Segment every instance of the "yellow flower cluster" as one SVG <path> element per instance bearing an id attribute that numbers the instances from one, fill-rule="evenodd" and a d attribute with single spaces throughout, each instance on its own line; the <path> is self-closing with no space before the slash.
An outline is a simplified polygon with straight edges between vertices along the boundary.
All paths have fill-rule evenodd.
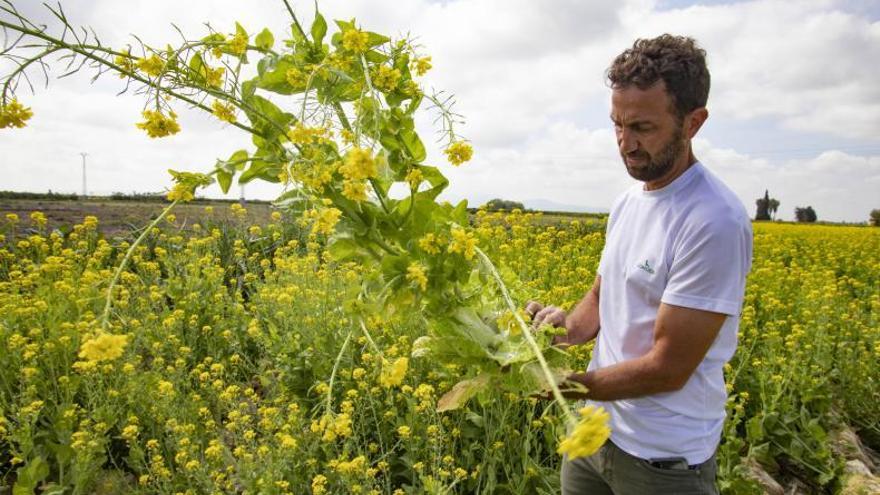
<path id="1" fill-rule="evenodd" d="M 450 163 L 456 166 L 468 161 L 472 158 L 473 153 L 473 149 L 471 145 L 463 141 L 455 141 L 447 147 L 444 151 Z"/>
<path id="2" fill-rule="evenodd" d="M 149 137 L 154 138 L 164 137 L 178 133 L 181 129 L 177 120 L 176 112 L 170 111 L 168 116 L 164 115 L 160 110 L 145 110 L 142 114 L 146 121 L 135 124 L 137 127 L 146 131 Z"/>
<path id="3" fill-rule="evenodd" d="M 163 72 L 166 62 L 156 54 L 150 56 L 145 58 L 139 58 L 136 63 L 136 67 L 151 77 L 157 77 Z"/>
<path id="4" fill-rule="evenodd" d="M 353 148 L 346 153 L 343 161 L 343 165 L 339 167 L 339 170 L 346 179 L 354 181 L 378 177 L 378 168 L 371 150 L 362 148 Z"/>
<path id="5" fill-rule="evenodd" d="M 440 241 L 438 237 L 433 233 L 426 233 L 423 237 L 419 239 L 418 244 L 420 248 L 424 251 L 429 254 L 438 254 L 440 251 Z"/>
<path id="6" fill-rule="evenodd" d="M 375 67 L 371 73 L 371 81 L 374 88 L 387 93 L 394 91 L 397 87 L 401 77 L 401 73 L 400 70 L 394 68 L 383 64 Z"/>
<path id="7" fill-rule="evenodd" d="M 412 282 L 424 292 L 427 288 L 428 280 L 426 275 L 424 266 L 417 262 L 412 262 L 407 268 L 406 280 Z"/>
<path id="8" fill-rule="evenodd" d="M 227 44 L 228 51 L 237 56 L 241 56 L 245 54 L 247 50 L 248 44 L 248 36 L 242 32 L 238 32 Z"/>
<path id="9" fill-rule="evenodd" d="M 311 235 L 328 235 L 332 234 L 341 216 L 341 212 L 338 208 L 328 207 L 329 208 L 312 209 L 306 210 L 303 214 L 303 220 L 312 224 L 311 231 Z"/>
<path id="10" fill-rule="evenodd" d="M 25 122 L 31 118 L 33 114 L 29 107 L 25 107 L 19 103 L 17 99 L 13 98 L 5 103 L 0 109 L 0 129 L 9 127 L 22 128 L 26 126 Z"/>
<path id="11" fill-rule="evenodd" d="M 409 362 L 408 358 L 404 357 L 397 358 L 393 363 L 386 360 L 383 360 L 382 368 L 379 380 L 381 385 L 386 388 L 390 388 L 398 386 L 402 383 L 407 373 Z"/>
<path id="12" fill-rule="evenodd" d="M 207 85 L 211 87 L 218 88 L 222 85 L 223 81 L 223 77 L 225 73 L 225 68 L 223 67 L 212 68 L 205 65 L 206 72 L 205 77 Z"/>
<path id="13" fill-rule="evenodd" d="M 96 336 L 84 342 L 81 346 L 79 357 L 90 362 L 110 361 L 119 358 L 123 353 L 127 344 L 129 337 L 128 335 L 117 335 L 105 333 L 101 333 Z"/>
<path id="14" fill-rule="evenodd" d="M 357 29 L 347 29 L 342 34 L 342 47 L 346 50 L 358 54 L 365 52 L 369 47 L 369 34 Z"/>
<path id="15" fill-rule="evenodd" d="M 230 123 L 236 123 L 235 107 L 230 103 L 225 103 L 220 100 L 214 100 L 212 104 L 212 112 L 215 117 L 222 121 Z"/>
<path id="16" fill-rule="evenodd" d="M 465 257 L 468 260 L 473 258 L 475 254 L 476 240 L 473 233 L 459 227 L 455 227 L 451 232 L 452 240 L 447 249 L 449 253 L 458 253 Z"/>
<path id="17" fill-rule="evenodd" d="M 430 55 L 425 57 L 415 59 L 412 64 L 412 70 L 416 71 L 417 76 L 423 76 L 426 72 L 432 68 L 431 59 Z"/>
<path id="18" fill-rule="evenodd" d="M 307 127 L 298 122 L 293 128 L 288 131 L 288 137 L 292 143 L 300 145 L 307 145 L 319 143 L 327 143 L 332 137 L 332 131 L 325 127 Z"/>
<path id="19" fill-rule="evenodd" d="M 294 88 L 300 89 L 304 89 L 308 82 L 308 75 L 301 70 L 297 68 L 291 68 L 286 71 L 285 76 L 288 84 Z"/>
<path id="20" fill-rule="evenodd" d="M 411 189 L 416 190 L 424 179 L 424 174 L 418 169 L 414 168 L 408 172 L 405 178 L 405 180 L 409 185 Z"/>
<path id="21" fill-rule="evenodd" d="M 558 453 L 567 455 L 569 461 L 581 457 L 589 456 L 598 451 L 610 435 L 610 428 L 608 424 L 610 417 L 604 409 L 589 405 L 579 410 L 580 419 L 569 436 L 562 440 L 558 449 Z"/>

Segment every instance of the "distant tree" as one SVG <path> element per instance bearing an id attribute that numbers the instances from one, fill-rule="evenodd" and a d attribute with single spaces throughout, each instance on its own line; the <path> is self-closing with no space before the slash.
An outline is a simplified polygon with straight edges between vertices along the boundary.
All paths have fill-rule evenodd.
<path id="1" fill-rule="evenodd" d="M 765 196 L 756 200 L 757 211 L 756 212 L 755 220 L 771 220 L 770 213 L 769 215 L 770 201 L 769 194 L 768 190 L 765 190 Z"/>
<path id="2" fill-rule="evenodd" d="M 773 198 L 769 198 L 768 210 L 773 220 L 777 219 L 776 218 L 776 214 L 780 205 L 780 203 L 777 199 Z"/>
<path id="3" fill-rule="evenodd" d="M 521 202 L 499 199 L 496 198 L 489 201 L 485 206 L 487 210 L 492 211 L 511 211 L 515 209 L 525 210 L 524 206 Z"/>
<path id="4" fill-rule="evenodd" d="M 798 207 L 795 208 L 795 217 L 798 222 L 814 222 L 817 220 L 817 216 L 815 212 L 811 206 L 804 207 L 806 208 Z"/>
<path id="5" fill-rule="evenodd" d="M 874 226 L 876 227 L 880 227 L 880 209 L 873 209 L 870 213 L 870 218 L 869 223 Z"/>

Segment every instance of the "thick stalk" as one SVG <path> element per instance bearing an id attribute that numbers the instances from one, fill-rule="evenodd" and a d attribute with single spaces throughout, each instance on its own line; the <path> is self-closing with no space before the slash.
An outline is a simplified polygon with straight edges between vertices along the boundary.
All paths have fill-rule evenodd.
<path id="1" fill-rule="evenodd" d="M 494 265 L 485 253 L 480 249 L 476 247 L 476 251 L 480 257 L 481 260 L 495 280 L 509 309 L 519 325 L 522 333 L 531 349 L 535 355 L 546 379 L 550 385 L 554 399 L 562 409 L 567 419 L 572 422 L 577 421 L 570 409 L 558 386 L 551 370 L 534 338 L 531 333 L 531 329 L 522 319 L 508 292 L 503 280 Z"/>

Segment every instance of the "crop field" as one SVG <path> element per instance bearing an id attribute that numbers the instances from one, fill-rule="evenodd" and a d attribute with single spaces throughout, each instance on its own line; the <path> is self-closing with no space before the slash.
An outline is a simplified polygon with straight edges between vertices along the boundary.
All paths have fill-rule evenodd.
<path id="1" fill-rule="evenodd" d="M 197 223 L 166 217 L 136 248 L 106 302 L 107 287 L 133 239 L 108 239 L 100 231 L 101 219 L 89 216 L 65 233 L 47 229 L 43 213 L 9 213 L 0 218 L 0 411 L 0 488 L 0 492 L 33 493 L 217 493 L 372 494 L 559 493 L 557 444 L 566 427 L 558 409 L 528 395 L 487 388 L 458 409 L 444 411 L 437 402 L 473 369 L 423 356 L 417 342 L 428 330 L 420 312 L 376 311 L 360 326 L 351 303 L 364 267 L 332 259 L 324 239 L 278 213 L 255 225 L 237 204 L 227 211 L 203 211 Z M 773 479 L 791 493 L 871 493 L 877 481 L 852 466 L 872 467 L 880 436 L 880 228 L 755 224 L 755 260 L 748 284 L 737 353 L 725 371 L 731 398 L 719 455 L 719 480 L 724 493 L 762 493 Z M 532 214 L 480 214 L 472 219 L 476 242 L 500 266 L 518 305 L 532 298 L 572 307 L 593 280 L 604 241 L 604 223 L 575 220 L 552 226 Z M 570 348 L 563 360 L 571 370 L 586 367 L 592 347 L 588 345 Z M 108 327 L 102 330 L 104 311 L 109 311 Z M 419 298 L 417 279 L 409 292 Z"/>

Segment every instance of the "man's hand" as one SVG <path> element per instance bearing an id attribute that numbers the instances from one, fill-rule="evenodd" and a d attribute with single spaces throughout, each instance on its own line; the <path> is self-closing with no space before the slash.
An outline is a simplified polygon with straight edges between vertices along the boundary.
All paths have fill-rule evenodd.
<path id="1" fill-rule="evenodd" d="M 559 307 L 553 306 L 545 306 L 535 301 L 529 301 L 524 309 L 532 318 L 532 327 L 537 328 L 544 324 L 548 324 L 557 327 L 566 328 L 566 323 L 567 313 Z"/>

